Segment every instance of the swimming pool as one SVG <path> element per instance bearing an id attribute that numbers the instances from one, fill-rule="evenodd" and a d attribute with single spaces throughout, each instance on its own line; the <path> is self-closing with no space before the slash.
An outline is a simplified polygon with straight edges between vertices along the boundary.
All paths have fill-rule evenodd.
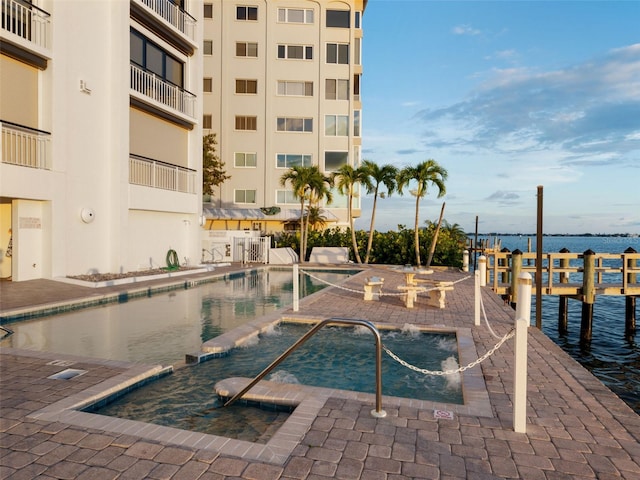
<path id="1" fill-rule="evenodd" d="M 276 404 L 262 404 L 263 408 L 247 407 L 240 403 L 222 408 L 222 403 L 213 390 L 217 381 L 233 377 L 254 377 L 310 329 L 309 324 L 280 323 L 258 337 L 254 336 L 243 347 L 234 349 L 226 356 L 212 359 L 194 367 L 180 369 L 170 375 L 132 392 L 99 409 L 92 409 L 95 413 L 251 441 L 259 441 L 270 438 L 268 430 L 286 419 L 286 413 L 292 408 L 277 408 Z M 375 348 L 371 332 L 364 328 L 330 327 L 320 330 L 264 379 L 273 382 L 321 387 L 370 393 L 375 393 Z M 381 335 L 384 345 L 407 361 L 433 371 L 456 368 L 458 364 L 458 346 L 456 334 L 452 332 L 426 332 L 408 325 L 402 329 L 382 330 Z M 425 375 L 405 368 L 384 354 L 382 361 L 383 395 L 431 401 L 446 404 L 463 404 L 460 374 L 441 376 Z"/>
<path id="2" fill-rule="evenodd" d="M 292 303 L 293 276 L 290 268 L 269 267 L 215 277 L 192 288 L 183 287 L 161 292 L 148 292 L 146 296 L 134 298 L 125 295 L 120 297 L 119 302 L 48 316 L 13 322 L 7 325 L 14 333 L 0 340 L 0 346 L 58 353 L 66 353 L 88 357 L 169 365 L 184 361 L 185 355 L 199 351 L 202 343 L 254 319 L 277 311 Z M 314 276 L 332 284 L 339 284 L 358 271 L 352 270 L 325 269 L 313 270 Z M 303 275 L 300 296 L 309 295 L 326 287 L 325 283 Z"/>

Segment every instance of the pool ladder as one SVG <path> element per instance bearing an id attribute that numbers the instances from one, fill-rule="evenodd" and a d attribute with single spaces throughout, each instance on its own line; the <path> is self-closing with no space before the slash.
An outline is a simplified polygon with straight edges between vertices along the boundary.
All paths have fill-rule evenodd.
<path id="1" fill-rule="evenodd" d="M 371 411 L 372 416 L 379 418 L 385 417 L 386 413 L 382 408 L 382 371 L 381 367 L 382 357 L 382 341 L 378 329 L 370 322 L 366 320 L 342 318 L 333 317 L 328 319 L 323 320 L 317 324 L 290 347 L 260 373 L 243 389 L 235 395 L 224 404 L 225 407 L 230 405 L 240 398 L 300 346 L 304 343 L 318 331 L 324 327 L 333 324 L 357 326 L 363 326 L 369 329 L 374 335 L 376 342 L 376 403 L 375 410 Z"/>

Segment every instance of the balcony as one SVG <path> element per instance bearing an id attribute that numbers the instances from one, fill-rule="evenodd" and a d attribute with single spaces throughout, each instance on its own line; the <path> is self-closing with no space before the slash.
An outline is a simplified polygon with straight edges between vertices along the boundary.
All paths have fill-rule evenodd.
<path id="1" fill-rule="evenodd" d="M 131 0 L 131 12 L 134 18 L 152 29 L 175 45 L 185 53 L 191 56 L 197 46 L 195 42 L 196 20 L 173 1 L 169 0 Z"/>
<path id="2" fill-rule="evenodd" d="M 1 163 L 33 168 L 51 170 L 49 149 L 51 133 L 8 122 L 0 121 L 1 135 L 0 141 Z"/>
<path id="3" fill-rule="evenodd" d="M 149 187 L 191 194 L 196 194 L 196 188 L 197 172 L 194 170 L 169 164 L 159 161 L 137 155 L 131 154 L 129 160 L 129 183 Z"/>
<path id="4" fill-rule="evenodd" d="M 147 105 L 156 113 L 168 120 L 172 121 L 192 127 L 195 123 L 195 108 L 196 96 L 193 94 L 177 86 L 166 81 L 152 73 L 144 70 L 136 65 L 130 64 L 131 80 L 131 89 L 135 92 L 141 94 Z"/>
<path id="5" fill-rule="evenodd" d="M 24 0 L 0 0 L 0 35 L 2 39 L 2 52 L 41 69 L 45 69 L 50 58 L 50 38 L 51 22 L 49 13 Z"/>

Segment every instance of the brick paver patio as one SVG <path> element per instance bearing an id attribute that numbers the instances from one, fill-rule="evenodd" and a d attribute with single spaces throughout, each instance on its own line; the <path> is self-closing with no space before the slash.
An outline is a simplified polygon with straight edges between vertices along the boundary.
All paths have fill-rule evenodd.
<path id="1" fill-rule="evenodd" d="M 513 340 L 508 341 L 480 366 L 491 406 L 491 415 L 476 416 L 457 413 L 450 419 L 435 418 L 433 408 L 385 405 L 386 418 L 371 417 L 372 402 L 329 395 L 310 422 L 308 430 L 283 463 L 262 462 L 219 453 L 215 449 L 190 447 L 175 441 L 150 441 L 135 430 L 118 433 L 105 429 L 76 426 L 71 422 L 37 419 L 33 415 L 142 366 L 55 354 L 0 349 L 0 479 L 54 478 L 69 479 L 241 479 L 252 480 L 289 479 L 369 479 L 373 480 L 522 478 L 527 479 L 640 479 L 640 417 L 600 382 L 533 326 L 529 329 L 527 433 L 515 433 L 512 426 Z M 301 301 L 299 312 L 285 311 L 284 315 L 355 318 L 394 324 L 436 325 L 470 329 L 479 356 L 497 343 L 485 325 L 473 326 L 473 279 L 463 272 L 434 271 L 433 278 L 457 282 L 453 291 L 447 293 L 447 308 L 428 307 L 420 295 L 414 309 L 407 309 L 395 293 L 404 276 L 390 268 L 370 267 L 364 275 L 385 277 L 383 296 L 379 301 L 362 301 L 363 274 L 351 277 L 343 288 L 330 288 Z M 1 314 L 31 305 L 75 301 L 88 296 L 116 292 L 127 287 L 100 289 L 74 288 L 45 280 L 0 285 Z M 487 316 L 495 332 L 502 336 L 512 328 L 515 312 L 485 287 L 483 297 Z M 85 369 L 88 373 L 63 382 L 46 378 L 62 369 L 50 361 L 69 358 L 75 369 Z"/>

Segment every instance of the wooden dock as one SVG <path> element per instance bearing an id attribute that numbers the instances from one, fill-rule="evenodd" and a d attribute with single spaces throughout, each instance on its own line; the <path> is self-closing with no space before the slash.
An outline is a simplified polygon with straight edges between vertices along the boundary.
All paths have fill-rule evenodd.
<path id="1" fill-rule="evenodd" d="M 534 294 L 560 296 L 559 322 L 562 330 L 562 323 L 566 324 L 567 297 L 583 302 L 581 338 L 587 341 L 591 339 L 591 326 L 594 303 L 598 295 L 613 295 L 625 297 L 625 330 L 628 335 L 633 335 L 636 329 L 635 314 L 636 299 L 640 294 L 640 253 L 631 248 L 620 254 L 596 253 L 590 250 L 582 253 L 572 253 L 567 250 L 542 254 L 541 277 L 539 289 L 536 280 L 539 270 L 536 262 L 538 256 L 536 252 L 528 252 L 488 249 L 482 253 L 486 264 L 486 284 L 512 304 L 517 304 L 517 294 L 516 281 L 521 272 L 529 272 L 534 280 Z"/>

